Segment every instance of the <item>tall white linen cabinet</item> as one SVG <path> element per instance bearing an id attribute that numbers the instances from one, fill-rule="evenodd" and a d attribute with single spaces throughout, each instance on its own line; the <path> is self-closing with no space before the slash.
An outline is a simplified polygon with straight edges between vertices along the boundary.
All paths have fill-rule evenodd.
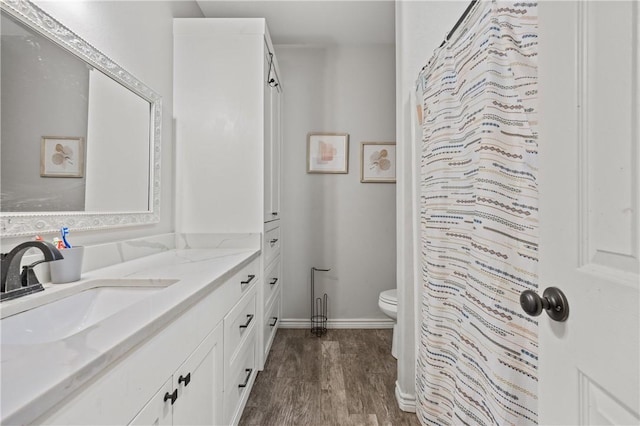
<path id="1" fill-rule="evenodd" d="M 262 370 L 277 329 L 281 313 L 282 266 L 280 248 L 281 128 L 282 86 L 279 79 L 277 62 L 265 20 L 261 18 L 174 18 L 174 122 L 176 146 L 176 232 L 190 234 L 261 234 L 260 276 L 255 277 L 257 289 L 255 301 L 255 341 L 240 348 L 224 348 L 224 353 L 255 350 L 254 366 L 243 366 L 247 371 L 251 368 Z M 225 392 L 237 392 L 237 383 L 224 383 Z M 249 327 L 245 327 L 248 336 L 252 336 Z M 245 404 L 250 388 L 243 397 Z"/>

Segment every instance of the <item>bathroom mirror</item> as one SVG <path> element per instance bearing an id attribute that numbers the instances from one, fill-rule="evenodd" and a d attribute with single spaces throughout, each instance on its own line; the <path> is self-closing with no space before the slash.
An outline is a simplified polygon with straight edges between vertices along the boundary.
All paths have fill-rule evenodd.
<path id="1" fill-rule="evenodd" d="M 155 223 L 159 221 L 160 177 L 161 97 L 95 48 L 29 1 L 23 0 L 0 0 L 2 41 L 1 52 L 1 186 L 0 216 L 2 237 L 29 235 L 58 231 L 63 225 L 75 230 L 95 229 Z"/>

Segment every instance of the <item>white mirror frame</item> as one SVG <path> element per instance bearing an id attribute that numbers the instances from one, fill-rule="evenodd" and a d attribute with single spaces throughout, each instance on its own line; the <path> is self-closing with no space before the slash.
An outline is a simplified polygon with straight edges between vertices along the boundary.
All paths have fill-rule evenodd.
<path id="1" fill-rule="evenodd" d="M 30 236 L 59 231 L 62 226 L 66 226 L 73 230 L 90 230 L 150 224 L 160 222 L 160 179 L 162 100 L 160 96 L 87 42 L 28 0 L 0 0 L 0 9 L 83 60 L 150 103 L 151 108 L 149 175 L 149 210 L 138 212 L 23 212 L 0 213 L 0 233 L 1 237 L 20 236 Z"/>

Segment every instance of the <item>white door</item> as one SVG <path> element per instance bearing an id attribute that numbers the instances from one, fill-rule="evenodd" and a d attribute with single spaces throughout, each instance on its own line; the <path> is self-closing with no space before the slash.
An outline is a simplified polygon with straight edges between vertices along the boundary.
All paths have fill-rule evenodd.
<path id="1" fill-rule="evenodd" d="M 640 174 L 640 122 L 639 1 L 539 2 L 540 46 L 539 54 L 540 100 L 540 228 L 541 232 L 540 291 L 553 285 L 566 293 L 569 305 L 569 316 L 566 322 L 554 322 L 544 312 L 539 318 L 540 329 L 539 424 L 640 424 L 640 320 L 639 316 Z"/>

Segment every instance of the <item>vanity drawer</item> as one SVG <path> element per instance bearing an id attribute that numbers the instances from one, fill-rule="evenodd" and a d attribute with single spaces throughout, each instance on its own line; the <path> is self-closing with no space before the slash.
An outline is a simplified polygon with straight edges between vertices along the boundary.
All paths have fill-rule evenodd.
<path id="1" fill-rule="evenodd" d="M 239 299 L 242 295 L 246 294 L 249 289 L 254 288 L 254 284 L 259 281 L 260 275 L 260 265 L 259 258 L 257 258 L 243 268 L 227 281 L 225 285 L 231 285 L 234 296 L 233 300 L 235 301 Z"/>
<path id="2" fill-rule="evenodd" d="M 277 226 L 272 228 L 267 228 L 265 233 L 264 256 L 265 256 L 264 263 L 265 265 L 269 265 L 274 258 L 279 254 L 280 250 L 280 228 L 281 227 Z"/>
<path id="3" fill-rule="evenodd" d="M 274 297 L 281 286 L 281 261 L 279 255 L 268 268 L 265 274 L 265 279 L 263 280 L 264 294 L 264 304 L 265 308 L 270 305 Z"/>
<path id="4" fill-rule="evenodd" d="M 229 373 L 225 372 L 226 380 L 225 378 L 224 401 L 224 414 L 225 424 L 237 424 L 243 408 L 247 400 L 257 372 L 255 361 L 256 339 L 256 327 L 248 332 L 248 338 L 242 346 L 242 349 L 233 363 L 229 364 L 224 364 Z"/>
<path id="5" fill-rule="evenodd" d="M 281 292 L 278 288 L 272 303 L 266 313 L 263 324 L 264 347 L 263 348 L 264 361 L 266 362 L 267 358 L 281 319 Z"/>
<path id="6" fill-rule="evenodd" d="M 256 316 L 256 288 L 254 285 L 249 291 L 228 314 L 224 317 L 224 359 L 227 366 L 231 365 L 238 356 L 243 342 L 250 338 L 258 320 Z"/>

